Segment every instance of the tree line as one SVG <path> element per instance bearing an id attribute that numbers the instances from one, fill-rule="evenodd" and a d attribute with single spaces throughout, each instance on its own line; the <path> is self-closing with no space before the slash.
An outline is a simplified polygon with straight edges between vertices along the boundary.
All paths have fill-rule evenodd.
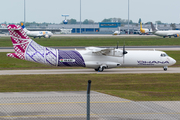
<path id="1" fill-rule="evenodd" d="M 128 20 L 127 19 L 115 18 L 106 18 L 101 21 L 102 22 L 118 22 L 122 24 L 120 25 L 127 24 L 128 24 Z M 26 22 L 26 24 L 24 25 L 29 26 L 31 24 L 37 25 L 38 26 L 42 25 L 44 26 L 48 26 L 50 24 L 56 24 L 58 23 L 49 23 L 45 22 L 41 23 L 38 23 L 34 21 L 32 22 Z M 86 19 L 80 23 L 85 24 L 91 24 L 100 23 L 98 22 L 93 21 L 95 20 L 90 19 Z M 81 21 L 76 21 L 78 20 L 71 18 L 73 19 L 67 19 L 69 25 L 70 24 L 79 24 L 80 22 Z M 133 24 L 137 25 L 141 22 L 141 18 L 138 18 L 140 19 L 136 22 L 131 21 L 133 20 L 129 20 L 129 24 Z M 0 24 L 21 24 L 19 23 L 7 23 L 6 21 L 2 23 Z M 163 23 L 160 21 L 156 21 L 157 24 L 166 24 L 168 23 Z M 151 22 L 147 22 L 145 23 L 141 23 L 144 24 L 151 24 Z M 176 23 L 171 23 L 172 26 L 176 25 L 174 24 Z M 63 24 L 63 22 L 62 20 L 59 24 Z M 22 20 L 21 22 L 23 22 Z"/>

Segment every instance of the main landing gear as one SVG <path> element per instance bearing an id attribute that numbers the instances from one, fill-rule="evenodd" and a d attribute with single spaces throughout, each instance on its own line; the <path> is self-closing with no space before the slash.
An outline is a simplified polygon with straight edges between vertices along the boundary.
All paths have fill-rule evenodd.
<path id="1" fill-rule="evenodd" d="M 169 67 L 165 66 L 163 67 L 164 71 L 167 71 L 167 68 Z"/>
<path id="2" fill-rule="evenodd" d="M 95 71 L 104 72 L 102 71 L 108 67 L 106 66 L 102 66 L 104 65 L 100 66 L 99 68 L 95 69 Z"/>

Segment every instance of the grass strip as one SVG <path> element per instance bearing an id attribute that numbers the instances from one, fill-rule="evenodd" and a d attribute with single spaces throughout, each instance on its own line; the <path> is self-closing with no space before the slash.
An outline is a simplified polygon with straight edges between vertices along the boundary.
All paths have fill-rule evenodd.
<path id="1" fill-rule="evenodd" d="M 116 46 L 118 40 L 119 42 L 119 46 L 123 46 L 125 41 L 126 46 L 179 46 L 180 44 L 180 38 L 171 38 L 153 37 L 122 37 L 113 36 L 109 37 L 51 37 L 50 39 L 44 38 L 40 38 L 42 39 L 36 38 L 37 39 L 31 38 L 39 44 L 43 46 L 47 46 L 51 47 L 56 46 Z M 0 40 L 0 47 L 12 47 L 12 43 L 10 37 L 1 37 Z"/>
<path id="2" fill-rule="evenodd" d="M 87 82 L 89 79 L 92 80 L 92 84 L 91 89 L 92 90 L 124 98 L 137 101 L 179 101 L 180 99 L 180 74 L 110 74 L 106 75 L 94 74 L 75 74 L 61 75 L 57 74 L 59 75 L 6 75 L 0 76 L 0 81 L 1 85 L 0 88 L 0 92 L 18 92 L 41 91 L 83 91 L 87 89 Z"/>

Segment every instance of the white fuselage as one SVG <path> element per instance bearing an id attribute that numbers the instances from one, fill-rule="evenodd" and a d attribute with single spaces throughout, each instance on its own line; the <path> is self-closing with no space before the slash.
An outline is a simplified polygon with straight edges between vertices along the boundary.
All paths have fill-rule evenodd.
<path id="1" fill-rule="evenodd" d="M 120 31 L 116 31 L 112 34 L 115 35 L 120 35 L 121 34 Z"/>
<path id="2" fill-rule="evenodd" d="M 128 53 L 123 57 L 119 51 L 119 56 L 118 54 L 115 56 L 112 55 L 112 56 L 101 55 L 92 53 L 92 51 L 88 51 L 86 50 L 84 51 L 78 51 L 82 56 L 85 62 L 86 67 L 93 68 L 97 68 L 102 65 L 104 65 L 109 66 L 106 68 L 111 68 L 119 66 L 160 66 L 164 67 L 165 66 L 169 66 L 175 64 L 176 62 L 174 59 L 166 55 L 166 53 L 159 51 L 127 51 Z"/>
<path id="3" fill-rule="evenodd" d="M 165 37 L 169 36 L 172 36 L 177 34 L 180 35 L 180 30 L 170 30 L 166 31 L 158 31 L 154 32 L 155 35 L 162 36 L 167 36 Z"/>
<path id="4" fill-rule="evenodd" d="M 150 32 L 149 29 L 145 28 L 141 28 L 143 29 L 140 29 L 141 33 L 146 33 Z"/>
<path id="5" fill-rule="evenodd" d="M 27 31 L 26 34 L 31 37 L 51 37 L 53 34 L 49 31 Z"/>

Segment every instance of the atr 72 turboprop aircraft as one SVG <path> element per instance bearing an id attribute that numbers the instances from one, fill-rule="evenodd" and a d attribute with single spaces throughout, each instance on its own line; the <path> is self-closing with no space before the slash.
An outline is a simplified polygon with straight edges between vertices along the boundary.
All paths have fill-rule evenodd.
<path id="1" fill-rule="evenodd" d="M 180 30 L 171 30 L 165 31 L 161 31 L 157 29 L 156 30 L 154 26 L 151 21 L 151 27 L 153 32 L 152 32 L 154 35 L 161 36 L 164 38 L 167 37 L 171 38 L 171 36 L 178 37 L 179 37 L 180 33 Z"/>
<path id="2" fill-rule="evenodd" d="M 42 38 L 40 37 L 49 38 L 54 34 L 52 32 L 48 31 L 30 31 L 26 29 L 24 24 L 22 23 L 21 22 L 21 26 L 24 30 L 28 36 L 36 38 L 37 37 Z"/>
<path id="3" fill-rule="evenodd" d="M 165 52 L 159 51 L 126 51 L 124 46 L 123 50 L 116 48 L 103 48 L 91 47 L 87 47 L 86 50 L 60 50 L 42 46 L 38 44 L 27 36 L 24 30 L 18 25 L 9 25 L 8 28 L 11 38 L 14 47 L 15 53 L 8 53 L 7 56 L 9 57 L 16 58 L 24 60 L 56 66 L 78 66 L 92 68 L 96 70 L 94 71 L 98 71 L 102 72 L 105 69 L 114 68 L 120 66 L 159 66 L 164 68 L 164 70 L 167 70 L 167 67 L 176 63 L 176 61 L 172 58 L 168 56 Z"/>

